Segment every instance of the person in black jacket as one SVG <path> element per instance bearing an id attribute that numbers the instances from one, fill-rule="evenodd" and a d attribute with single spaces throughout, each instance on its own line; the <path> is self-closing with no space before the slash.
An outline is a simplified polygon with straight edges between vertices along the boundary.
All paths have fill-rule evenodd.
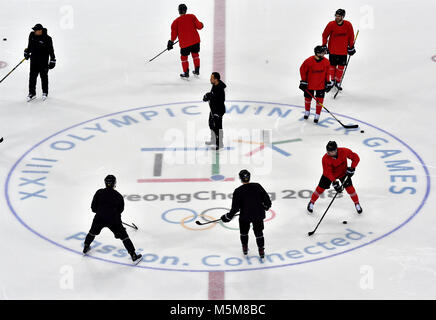
<path id="1" fill-rule="evenodd" d="M 94 213 L 96 213 L 90 230 L 85 239 L 83 253 L 86 254 L 90 251 L 90 246 L 96 235 L 99 235 L 102 229 L 106 227 L 110 229 L 116 238 L 122 240 L 123 244 L 130 255 L 135 265 L 142 260 L 142 255 L 135 252 L 135 248 L 124 227 L 121 220 L 121 214 L 124 210 L 124 200 L 121 194 L 114 189 L 116 185 L 116 179 L 114 175 L 109 175 L 104 179 L 106 187 L 105 189 L 99 189 L 95 194 L 92 201 L 91 208 Z"/>
<path id="2" fill-rule="evenodd" d="M 222 216 L 221 219 L 224 223 L 230 222 L 237 212 L 240 211 L 239 221 L 240 233 L 240 238 L 244 255 L 247 255 L 248 251 L 248 236 L 251 222 L 253 225 L 253 230 L 256 237 L 256 241 L 258 248 L 259 255 L 263 259 L 265 254 L 264 247 L 264 240 L 263 231 L 264 227 L 265 211 L 269 210 L 272 204 L 269 195 L 259 183 L 250 183 L 250 172 L 244 169 L 239 172 L 239 176 L 243 185 L 234 190 L 232 201 L 232 207 L 229 213 Z"/>
<path id="3" fill-rule="evenodd" d="M 30 60 L 29 89 L 29 94 L 26 100 L 31 101 L 36 97 L 36 84 L 38 75 L 40 75 L 43 94 L 41 99 L 46 100 L 48 93 L 48 70 L 54 68 L 56 64 L 56 60 L 54 52 L 52 38 L 47 33 L 47 29 L 40 24 L 37 24 L 32 28 L 34 31 L 30 33 L 28 41 L 28 46 L 24 51 L 24 57 Z"/>
<path id="4" fill-rule="evenodd" d="M 226 110 L 224 102 L 225 102 L 225 91 L 226 85 L 220 79 L 220 74 L 217 72 L 213 72 L 211 75 L 210 81 L 212 85 L 211 91 L 205 94 L 202 101 L 209 102 L 210 109 L 209 122 L 209 127 L 211 131 L 211 137 L 210 141 L 206 142 L 206 145 L 215 145 L 215 150 L 223 149 L 223 134 L 222 125 L 223 115 L 225 114 Z"/>

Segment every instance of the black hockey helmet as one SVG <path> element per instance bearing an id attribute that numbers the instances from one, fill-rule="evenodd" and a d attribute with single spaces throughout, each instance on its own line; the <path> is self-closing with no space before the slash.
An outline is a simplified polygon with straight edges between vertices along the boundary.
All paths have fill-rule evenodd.
<path id="1" fill-rule="evenodd" d="M 44 29 L 42 25 L 38 23 L 39 24 L 37 24 L 31 29 L 35 31 L 42 30 Z"/>
<path id="2" fill-rule="evenodd" d="M 339 15 L 343 17 L 345 17 L 345 9 L 338 9 L 337 11 L 336 9 L 335 15 Z"/>
<path id="3" fill-rule="evenodd" d="M 325 46 L 321 46 L 319 45 L 314 48 L 314 53 L 317 54 L 325 53 L 326 52 L 326 48 Z"/>
<path id="4" fill-rule="evenodd" d="M 184 4 L 180 4 L 178 7 L 179 14 L 186 14 L 187 10 L 187 6 Z"/>
<path id="5" fill-rule="evenodd" d="M 242 182 L 249 182 L 250 180 L 251 175 L 249 171 L 245 169 L 244 169 L 239 172 L 239 177 Z"/>
<path id="6" fill-rule="evenodd" d="M 111 187 L 113 188 L 115 186 L 116 182 L 116 177 L 112 175 L 107 175 L 104 180 L 105 184 L 107 187 Z"/>
<path id="7" fill-rule="evenodd" d="M 329 151 L 333 151 L 337 150 L 337 143 L 334 141 L 329 141 L 326 147 L 326 150 Z"/>

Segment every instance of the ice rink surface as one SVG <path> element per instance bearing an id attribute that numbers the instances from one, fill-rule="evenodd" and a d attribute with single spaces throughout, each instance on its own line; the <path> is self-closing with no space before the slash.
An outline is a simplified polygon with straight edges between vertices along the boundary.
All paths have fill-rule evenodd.
<path id="1" fill-rule="evenodd" d="M 27 60 L 0 85 L 1 158 L 0 243 L 2 255 L 0 271 L 0 299 L 434 299 L 436 295 L 436 253 L 433 180 L 436 161 L 434 137 L 436 49 L 432 41 L 436 29 L 434 1 L 211 1 L 187 1 L 188 12 L 194 13 L 205 26 L 201 32 L 201 76 L 184 81 L 178 77 L 181 70 L 178 46 L 148 64 L 144 63 L 164 49 L 170 36 L 170 24 L 177 16 L 177 1 L 37 1 L 3 0 L 0 20 L 0 78 L 21 60 L 31 27 L 40 22 L 52 37 L 57 60 L 56 68 L 49 72 L 50 89 L 48 101 L 43 102 L 38 81 L 37 100 L 26 102 L 29 65 Z M 359 130 L 346 131 L 325 111 L 318 125 L 301 119 L 305 99 L 299 89 L 299 66 L 321 42 L 321 33 L 338 8 L 343 8 L 359 35 L 343 84 L 344 91 L 335 99 L 328 93 L 323 104 L 345 124 L 359 124 Z M 237 173 L 244 167 L 252 172 L 252 180 L 262 184 L 274 201 L 265 223 L 266 260 L 259 262 L 254 235 L 250 232 L 249 257 L 242 256 L 236 222 L 196 226 L 194 220 L 217 219 L 230 208 L 232 191 L 240 185 Z M 96 240 L 90 257 L 81 256 L 81 246 L 92 220 L 91 199 L 108 173 L 118 177 L 117 189 L 125 198 L 124 222 L 137 224 L 139 231 L 126 228 L 134 244 L 144 255 L 144 261 L 132 268 L 121 243 L 106 228 Z M 308 238 L 335 193 L 328 191 L 316 202 L 314 214 L 307 215 L 306 205 L 322 174 L 321 159 L 329 139 L 360 154 L 361 161 L 352 180 L 364 211 L 359 217 L 347 193 L 336 199 L 314 236 Z M 226 150 L 217 153 L 204 149 L 209 108 L 201 99 L 210 88 L 209 77 L 212 70 L 221 72 L 227 85 L 224 130 Z"/>

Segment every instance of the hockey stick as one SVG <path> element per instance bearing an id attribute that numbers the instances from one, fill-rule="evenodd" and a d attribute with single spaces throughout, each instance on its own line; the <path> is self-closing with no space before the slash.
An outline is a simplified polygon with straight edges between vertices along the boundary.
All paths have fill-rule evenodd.
<path id="1" fill-rule="evenodd" d="M 329 209 L 336 197 L 339 193 L 340 192 L 336 192 L 336 193 L 324 213 L 317 225 L 313 231 L 309 232 L 308 233 L 309 236 L 313 235 L 316 231 L 321 222 Z M 348 176 L 347 176 L 342 184 L 342 189 L 345 183 L 348 178 Z"/>
<path id="2" fill-rule="evenodd" d="M 203 223 L 197 220 L 196 223 L 198 225 L 204 225 L 212 223 L 221 221 L 221 217 L 220 219 L 218 219 L 210 221 Z M 236 216 L 240 215 L 238 214 L 234 215 Z"/>
<path id="3" fill-rule="evenodd" d="M 146 62 L 147 63 L 151 62 L 152 61 L 158 57 L 162 54 L 167 51 L 169 51 L 168 48 L 164 50 L 154 57 Z M 174 44 L 178 43 L 179 41 L 178 39 L 175 43 L 174 41 Z"/>
<path id="4" fill-rule="evenodd" d="M 350 60 L 351 56 L 349 56 L 343 73 L 341 79 L 340 84 L 339 82 L 339 86 L 340 88 L 346 71 Z M 338 87 L 336 94 L 335 92 L 334 99 L 335 99 L 338 94 L 340 90 Z M 356 42 L 358 34 L 359 34 L 359 30 L 358 30 L 355 37 L 354 43 Z"/>
<path id="5" fill-rule="evenodd" d="M 0 80 L 0 83 L 12 73 L 20 64 L 26 60 L 26 58 L 22 58 L 24 59 L 22 60 L 17 64 L 19 65 L 17 65 L 5 76 Z"/>
<path id="6" fill-rule="evenodd" d="M 132 228 L 136 230 L 138 230 L 138 228 L 133 222 L 132 225 L 130 225 L 126 223 L 123 222 L 121 223 Z"/>
<path id="7" fill-rule="evenodd" d="M 358 128 L 358 125 L 345 125 L 332 114 L 323 104 L 317 101 L 316 100 L 310 92 L 306 89 L 305 91 L 310 95 L 312 99 L 314 99 L 316 103 L 320 104 L 333 118 L 337 121 L 346 129 L 351 129 Z"/>

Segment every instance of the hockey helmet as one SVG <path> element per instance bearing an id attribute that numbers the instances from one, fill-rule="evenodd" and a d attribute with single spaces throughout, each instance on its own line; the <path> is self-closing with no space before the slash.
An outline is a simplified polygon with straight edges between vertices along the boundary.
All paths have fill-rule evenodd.
<path id="1" fill-rule="evenodd" d="M 249 171 L 245 169 L 244 169 L 239 172 L 239 177 L 242 182 L 249 182 L 250 180 L 251 175 Z"/>
<path id="2" fill-rule="evenodd" d="M 326 147 L 326 150 L 329 151 L 333 151 L 337 150 L 337 143 L 334 141 L 329 141 Z"/>
<path id="3" fill-rule="evenodd" d="M 345 10 L 343 9 L 338 9 L 337 11 L 336 9 L 335 15 L 339 15 L 340 16 L 345 17 Z"/>
<path id="4" fill-rule="evenodd" d="M 187 6 L 184 4 L 180 4 L 178 7 L 179 14 L 186 14 L 187 10 Z"/>
<path id="5" fill-rule="evenodd" d="M 109 187 L 114 187 L 116 183 L 116 177 L 112 175 L 107 175 L 104 180 L 106 186 Z"/>
<path id="6" fill-rule="evenodd" d="M 325 53 L 326 52 L 326 48 L 325 46 L 321 46 L 319 45 L 314 48 L 314 53 L 317 54 Z"/>

